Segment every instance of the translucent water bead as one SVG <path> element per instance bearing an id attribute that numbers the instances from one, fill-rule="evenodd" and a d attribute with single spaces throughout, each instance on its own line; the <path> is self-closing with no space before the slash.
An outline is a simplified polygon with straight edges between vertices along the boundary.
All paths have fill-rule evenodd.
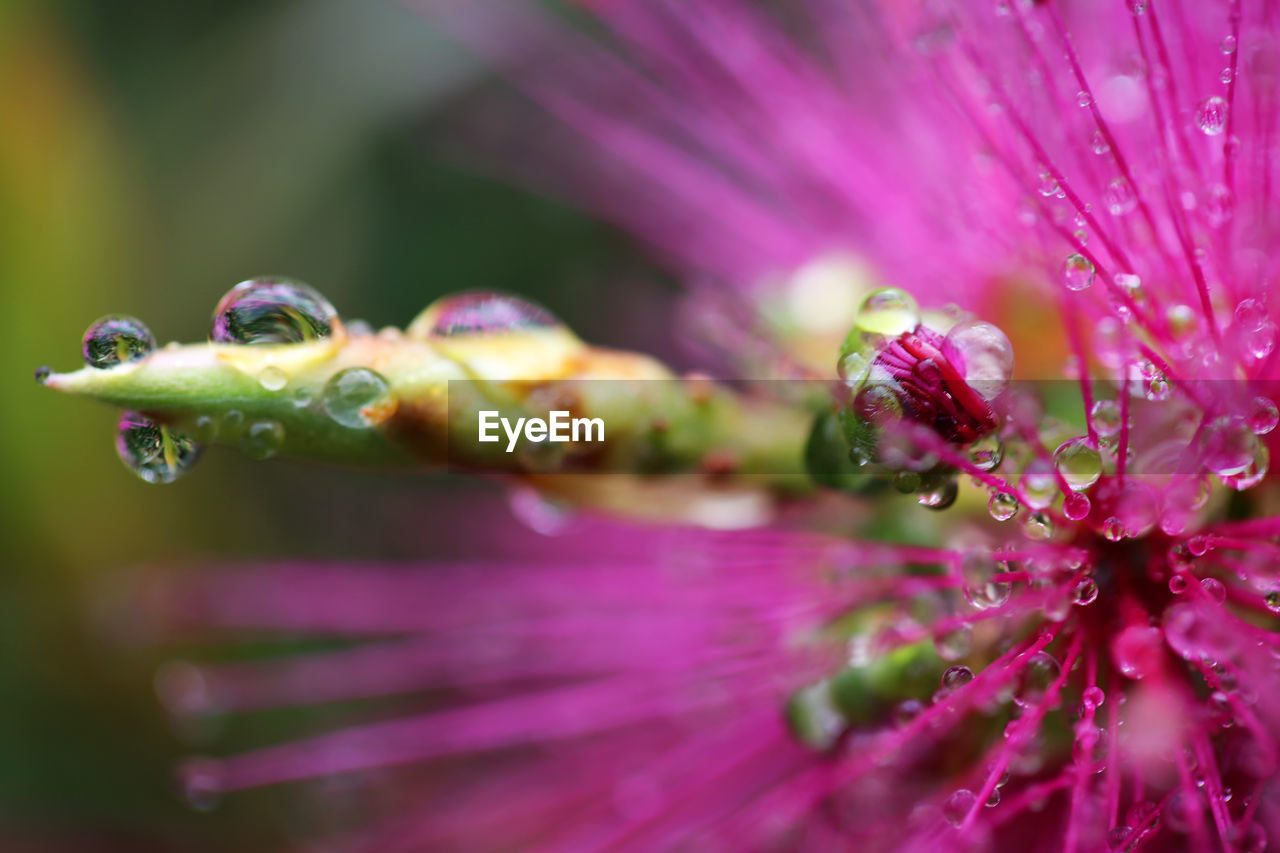
<path id="1" fill-rule="evenodd" d="M 138 319 L 126 315 L 109 315 L 98 320 L 87 329 L 82 339 L 82 350 L 85 361 L 91 367 L 105 369 L 119 364 L 140 360 L 155 349 L 156 342 L 150 330 Z"/>
<path id="2" fill-rule="evenodd" d="M 1102 462 L 1100 454 L 1087 437 L 1076 437 L 1063 442 L 1054 453 L 1054 465 L 1065 483 L 1074 491 L 1079 492 L 1086 491 L 1098 481 L 1102 473 Z"/>
<path id="3" fill-rule="evenodd" d="M 1002 392 L 1012 377 L 1014 368 L 1014 357 L 1013 346 L 1002 330 L 992 324 L 972 320 L 957 324 L 946 334 L 941 351 L 961 372 L 967 384 L 987 400 L 992 400 Z"/>
<path id="4" fill-rule="evenodd" d="M 329 379 L 323 391 L 322 400 L 325 410 L 334 421 L 345 427 L 353 429 L 364 429 L 372 427 L 384 420 L 394 409 L 394 403 L 390 395 L 390 386 L 386 379 L 376 372 L 367 368 L 355 367 L 340 371 Z"/>
<path id="5" fill-rule="evenodd" d="M 543 307 L 514 295 L 489 291 L 472 291 L 447 296 L 430 305 L 411 325 L 409 332 L 412 336 L 447 337 L 470 335 L 493 334 L 528 329 L 557 327 L 560 323 L 557 318 Z"/>
<path id="6" fill-rule="evenodd" d="M 190 436 L 175 431 L 137 412 L 125 411 L 118 421 L 116 431 L 116 448 L 121 461 L 139 478 L 149 483 L 171 483 L 193 466 L 201 456 L 203 448 Z"/>
<path id="7" fill-rule="evenodd" d="M 877 347 L 883 342 L 915 329 L 921 320 L 919 308 L 913 296 L 905 290 L 890 287 L 877 290 L 867 296 L 856 314 L 854 328 L 845 344 L 845 353 Z"/>
<path id="8" fill-rule="evenodd" d="M 1227 123 L 1228 107 L 1226 100 L 1222 97 L 1215 95 L 1202 100 L 1197 107 L 1195 114 L 1195 123 L 1202 133 L 1211 136 L 1221 135 L 1225 131 Z"/>
<path id="9" fill-rule="evenodd" d="M 1067 257 L 1063 263 L 1061 274 L 1064 285 L 1071 291 L 1081 291 L 1087 289 L 1093 284 L 1095 277 L 1095 269 L 1093 263 L 1083 256 L 1077 253 L 1073 253 Z"/>
<path id="10" fill-rule="evenodd" d="M 266 277 L 249 280 L 236 285 L 222 298 L 215 309 L 209 336 L 210 342 L 254 345 L 298 343 L 329 338 L 337 321 L 337 312 L 328 300 L 307 284 L 287 278 Z"/>

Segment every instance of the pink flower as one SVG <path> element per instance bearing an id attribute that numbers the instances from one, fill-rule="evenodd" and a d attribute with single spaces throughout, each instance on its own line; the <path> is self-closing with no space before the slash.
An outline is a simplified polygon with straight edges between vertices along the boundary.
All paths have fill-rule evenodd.
<path id="1" fill-rule="evenodd" d="M 849 503 L 844 520 L 878 534 L 856 541 L 805 533 L 804 507 L 788 516 L 789 529 L 731 534 L 586 522 L 560 539 L 527 543 L 521 560 L 424 568 L 288 566 L 162 582 L 152 608 L 183 626 L 298 632 L 359 642 L 343 650 L 248 664 L 169 668 L 159 686 L 175 709 L 225 712 L 427 692 L 426 710 L 188 767 L 185 784 L 196 798 L 260 785 L 377 770 L 375 815 L 341 840 L 352 849 L 827 849 L 1261 850 L 1280 830 L 1277 791 L 1280 521 L 1266 474 L 1277 419 L 1273 288 L 1280 259 L 1275 180 L 1280 17 L 1266 3 L 1027 2 L 847 8 L 820 0 L 781 10 L 709 1 L 594 3 L 591 35 L 530 11 L 470 6 L 450 22 L 574 131 L 564 191 L 647 242 L 688 277 L 739 288 L 760 307 L 783 279 L 833 251 L 851 253 L 892 286 L 892 318 L 879 315 L 886 291 L 872 294 L 841 354 L 845 429 L 870 467 L 945 516 L 887 501 Z M 1004 387 L 1003 337 L 959 317 L 919 310 L 906 290 L 929 309 L 951 300 L 1008 331 L 1025 380 L 1072 379 Z M 957 492 L 971 480 L 987 493 L 989 519 L 965 516 Z M 1061 327 L 1065 351 L 1021 317 L 1037 309 L 1026 293 L 1055 307 L 1037 315 Z M 531 61 L 514 29 L 555 49 Z"/>

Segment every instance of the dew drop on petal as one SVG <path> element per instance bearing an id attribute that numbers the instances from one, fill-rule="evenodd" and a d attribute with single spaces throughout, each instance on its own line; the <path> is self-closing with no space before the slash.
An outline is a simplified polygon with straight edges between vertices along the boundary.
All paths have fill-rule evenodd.
<path id="1" fill-rule="evenodd" d="M 1125 0 L 1125 5 L 1131 14 L 1136 16 L 1144 14 L 1148 6 L 1148 0 Z"/>
<path id="2" fill-rule="evenodd" d="M 1228 476 L 1241 473 L 1253 462 L 1258 448 L 1258 439 L 1246 421 L 1242 418 L 1225 416 L 1216 419 L 1207 426 L 1203 438 L 1203 464 L 1208 470 L 1223 476 Z"/>
<path id="3" fill-rule="evenodd" d="M 1112 516 L 1104 521 L 1102 531 L 1104 536 L 1108 541 L 1117 542 L 1125 538 L 1127 534 L 1127 530 L 1123 521 L 1117 517 Z"/>
<path id="4" fill-rule="evenodd" d="M 1163 632 L 1168 645 L 1179 655 L 1187 660 L 1209 659 L 1218 660 L 1228 656 L 1236 648 L 1231 626 L 1216 618 L 1207 618 L 1208 614 L 1189 602 L 1174 605 L 1164 612 Z"/>
<path id="5" fill-rule="evenodd" d="M 560 325 L 558 319 L 545 308 L 525 299 L 504 293 L 488 291 L 470 291 L 451 295 L 441 298 L 427 308 L 413 324 L 414 333 L 432 337 L 451 337 L 467 335 L 488 335 L 540 328 L 552 328 Z"/>
<path id="6" fill-rule="evenodd" d="M 1017 497 L 1007 492 L 998 492 L 989 499 L 988 510 L 992 518 L 998 521 L 1006 521 L 1014 517 L 1017 513 L 1020 505 Z"/>
<path id="7" fill-rule="evenodd" d="M 913 296 L 903 289 L 891 287 L 875 290 L 865 298 L 855 317 L 855 331 L 859 333 L 864 342 L 875 345 L 884 339 L 896 337 L 917 327 L 921 319 L 918 306 Z"/>
<path id="8" fill-rule="evenodd" d="M 975 675 L 969 667 L 961 665 L 956 665 L 948 668 L 943 674 L 941 681 L 942 686 L 949 690 L 954 690 L 967 684 L 974 679 Z"/>
<path id="9" fill-rule="evenodd" d="M 1220 41 L 1220 49 L 1223 54 L 1229 55 L 1235 53 L 1237 46 L 1237 39 L 1231 35 L 1227 35 Z"/>
<path id="10" fill-rule="evenodd" d="M 1082 520 L 1088 516 L 1092 507 L 1089 499 L 1084 493 L 1072 492 L 1064 497 L 1063 504 L 1063 513 L 1068 519 L 1076 521 Z"/>
<path id="11" fill-rule="evenodd" d="M 958 496 L 958 482 L 954 479 L 947 479 L 937 486 L 931 489 L 920 491 L 917 497 L 918 504 L 936 510 L 945 510 L 954 504 Z"/>
<path id="12" fill-rule="evenodd" d="M 1072 597 L 1075 604 L 1082 606 L 1086 606 L 1093 603 L 1097 598 L 1099 594 L 1099 588 L 1096 582 L 1090 578 L 1084 578 L 1077 582 L 1073 588 L 1072 593 Z"/>
<path id="13" fill-rule="evenodd" d="M 1042 509 L 1038 509 L 1026 516 L 1023 522 L 1023 534 L 1033 541 L 1047 541 L 1053 537 L 1053 528 L 1051 516 Z"/>
<path id="14" fill-rule="evenodd" d="M 1131 679 L 1139 680 L 1158 670 L 1163 652 L 1162 633 L 1159 628 L 1148 625 L 1131 625 L 1112 637 L 1110 647 L 1112 661 L 1123 675 Z"/>
<path id="15" fill-rule="evenodd" d="M 1060 190 L 1059 184 L 1056 178 L 1051 173 L 1046 171 L 1040 174 L 1037 185 L 1037 190 L 1043 197 L 1051 197 L 1056 195 Z"/>
<path id="16" fill-rule="evenodd" d="M 1028 707 L 1038 704 L 1044 697 L 1048 689 L 1061 673 L 1061 665 L 1051 654 L 1039 650 L 1030 659 L 1019 674 L 1018 685 L 1013 697 L 1015 703 L 1023 707 Z"/>
<path id="17" fill-rule="evenodd" d="M 173 430 L 137 412 L 127 411 L 121 415 L 116 427 L 116 450 L 122 462 L 141 479 L 149 483 L 171 483 L 192 467 L 198 460 L 203 450 L 201 445 L 188 435 Z"/>
<path id="18" fill-rule="evenodd" d="M 1265 597 L 1265 603 L 1268 609 L 1274 613 L 1280 613 L 1280 591 L 1270 591 Z"/>
<path id="19" fill-rule="evenodd" d="M 1106 437 L 1114 436 L 1120 431 L 1121 423 L 1121 411 L 1119 405 L 1113 400 L 1097 400 L 1091 408 L 1091 419 L 1095 430 L 1099 436 Z"/>
<path id="20" fill-rule="evenodd" d="M 970 462 L 980 471 L 989 472 L 998 467 L 1004 458 L 1004 446 L 995 433 L 991 433 L 976 440 L 969 447 L 969 454 Z"/>
<path id="21" fill-rule="evenodd" d="M 1211 577 L 1200 579 L 1200 588 L 1207 594 L 1211 601 L 1217 604 L 1224 604 L 1226 597 L 1226 589 L 1224 584 L 1220 580 Z"/>
<path id="22" fill-rule="evenodd" d="M 86 363 L 93 368 L 104 369 L 123 363 L 140 360 L 155 349 L 156 342 L 151 332 L 141 321 L 126 315 L 109 315 L 98 320 L 87 329 L 82 339 L 82 352 Z"/>
<path id="23" fill-rule="evenodd" d="M 1255 435 L 1265 435 L 1274 430 L 1280 421 L 1280 410 L 1273 401 L 1265 397 L 1257 397 L 1253 400 L 1251 409 L 1248 417 L 1249 427 Z"/>
<path id="24" fill-rule="evenodd" d="M 947 334 L 942 345 L 942 350 L 949 360 L 961 370 L 965 383 L 988 400 L 992 400 L 1002 392 L 1013 374 L 1014 364 L 1013 346 L 1003 331 L 994 325 L 979 321 L 970 321 L 957 324 Z"/>
<path id="25" fill-rule="evenodd" d="M 236 285 L 221 299 L 215 310 L 209 337 L 210 342 L 254 345 L 299 343 L 323 339 L 331 335 L 338 313 L 323 296 L 307 284 L 287 278 L 265 277 L 246 281 Z"/>
<path id="26" fill-rule="evenodd" d="M 1054 453 L 1054 464 L 1060 476 L 1072 490 L 1079 492 L 1087 490 L 1097 482 L 1102 473 L 1102 462 L 1100 454 L 1087 437 L 1076 437 L 1063 442 Z"/>
<path id="27" fill-rule="evenodd" d="M 940 658 L 949 662 L 956 661 L 968 655 L 972 648 L 972 629 L 966 624 L 956 629 L 936 638 L 934 642 L 934 647 Z"/>
<path id="28" fill-rule="evenodd" d="M 1103 199 L 1108 210 L 1112 215 L 1120 216 L 1130 213 L 1136 208 L 1138 200 L 1137 195 L 1132 184 L 1126 177 L 1121 176 L 1112 180 L 1104 190 Z"/>
<path id="29" fill-rule="evenodd" d="M 286 373 L 280 368 L 276 366 L 267 366 L 260 371 L 258 375 L 258 382 L 264 390 L 275 392 L 281 390 L 287 385 L 288 377 Z"/>
<path id="30" fill-rule="evenodd" d="M 1228 105 L 1223 97 L 1214 95 L 1202 100 L 1195 110 L 1195 123 L 1202 133 L 1211 136 L 1221 135 L 1226 129 Z"/>
<path id="31" fill-rule="evenodd" d="M 241 444 L 243 452 L 251 458 L 258 460 L 264 460 L 275 456 L 283 446 L 285 438 L 285 431 L 281 423 L 271 420 L 260 420 L 249 425 Z"/>
<path id="32" fill-rule="evenodd" d="M 1086 708 L 1095 709 L 1103 705 L 1105 698 L 1105 692 L 1099 687 L 1095 685 L 1084 689 L 1082 696 L 1083 702 Z"/>
<path id="33" fill-rule="evenodd" d="M 1184 575 L 1180 574 L 1173 574 L 1168 581 L 1168 587 L 1171 593 L 1175 595 L 1181 595 L 1186 591 L 1187 585 L 1187 581 Z"/>
<path id="34" fill-rule="evenodd" d="M 960 827 L 968 813 L 973 809 L 976 802 L 976 796 L 968 789 L 958 789 L 947 798 L 943 805 L 943 817 L 953 826 Z"/>
<path id="35" fill-rule="evenodd" d="M 1067 257 L 1062 266 L 1062 280 L 1069 291 L 1082 291 L 1088 288 L 1093 284 L 1095 277 L 1095 270 L 1091 261 L 1079 254 L 1073 253 Z"/>
<path id="36" fill-rule="evenodd" d="M 353 429 L 365 429 L 376 425 L 386 418 L 392 403 L 389 382 L 377 372 L 363 367 L 352 367 L 338 372 L 329 379 L 322 393 L 322 403 L 330 418 L 342 426 Z"/>

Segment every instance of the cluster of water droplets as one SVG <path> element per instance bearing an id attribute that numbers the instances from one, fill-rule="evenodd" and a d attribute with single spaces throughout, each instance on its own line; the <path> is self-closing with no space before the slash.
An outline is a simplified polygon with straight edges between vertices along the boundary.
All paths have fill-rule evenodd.
<path id="1" fill-rule="evenodd" d="M 919 504 L 932 509 L 946 509 L 958 498 L 958 483 L 954 469 L 941 463 L 934 446 L 939 438 L 962 450 L 967 447 L 986 464 L 998 464 L 1003 448 L 987 438 L 996 421 L 992 404 L 1005 390 L 1013 371 L 1013 348 L 1004 333 L 993 325 L 962 316 L 957 312 L 936 322 L 945 334 L 933 330 L 935 320 L 926 319 L 912 295 L 900 288 L 883 288 L 868 295 L 857 312 L 855 323 L 842 348 L 837 368 L 849 399 L 840 419 L 849 447 L 849 456 L 857 468 L 888 475 L 897 490 L 916 494 Z M 952 424 L 936 412 L 960 413 Z"/>

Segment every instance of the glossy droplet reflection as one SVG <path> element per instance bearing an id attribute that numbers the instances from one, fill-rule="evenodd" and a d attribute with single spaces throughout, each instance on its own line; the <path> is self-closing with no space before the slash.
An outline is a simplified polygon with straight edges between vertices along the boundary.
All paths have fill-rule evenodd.
<path id="1" fill-rule="evenodd" d="M 140 360 L 155 349 L 156 343 L 153 335 L 141 321 L 126 315 L 109 315 L 98 320 L 87 329 L 82 340 L 82 352 L 86 363 L 93 368 L 104 369 L 120 364 Z"/>
<path id="2" fill-rule="evenodd" d="M 1102 461 L 1099 452 L 1091 444 L 1087 437 L 1077 437 L 1062 443 L 1054 453 L 1054 465 L 1065 483 L 1074 491 L 1079 492 L 1087 490 L 1097 482 L 1102 473 Z"/>
<path id="3" fill-rule="evenodd" d="M 920 322 L 919 308 L 913 296 L 905 290 L 890 287 L 874 291 L 865 298 L 856 315 L 853 335 L 860 337 L 859 343 L 866 347 L 877 347 L 884 341 L 915 329 Z M 846 342 L 846 349 L 854 342 Z"/>
<path id="4" fill-rule="evenodd" d="M 285 438 L 285 431 L 282 425 L 275 421 L 269 420 L 253 422 L 247 430 L 242 441 L 242 449 L 249 457 L 258 460 L 264 460 L 275 456 L 283 446 Z"/>
<path id="5" fill-rule="evenodd" d="M 329 337 L 337 320 L 337 312 L 323 296 L 307 284 L 286 278 L 267 277 L 249 280 L 236 285 L 220 301 L 215 310 L 209 337 L 210 342 L 254 345 L 300 343 Z"/>
<path id="6" fill-rule="evenodd" d="M 197 462 L 204 448 L 191 437 L 173 430 L 136 412 L 125 411 L 117 423 L 116 442 L 117 453 L 126 466 L 141 479 L 150 483 L 171 483 Z"/>
<path id="7" fill-rule="evenodd" d="M 449 337 L 465 335 L 491 334 L 530 329 L 555 327 L 560 325 L 556 317 L 539 305 L 512 295 L 487 291 L 471 291 L 444 297 L 428 308 L 412 327 L 413 333 L 436 337 Z"/>
<path id="8" fill-rule="evenodd" d="M 1082 255 L 1073 253 L 1067 257 L 1062 266 L 1062 280 L 1068 290 L 1075 291 L 1081 291 L 1087 289 L 1093 284 L 1095 277 L 1095 268 L 1091 261 Z"/>
<path id="9" fill-rule="evenodd" d="M 961 372 L 965 382 L 987 400 L 993 400 L 1003 391 L 1013 374 L 1014 362 L 1013 346 L 1003 331 L 990 323 L 978 321 L 960 322 L 947 333 L 941 350 Z"/>
<path id="10" fill-rule="evenodd" d="M 367 368 L 354 367 L 341 371 L 330 378 L 324 389 L 322 398 L 324 407 L 330 418 L 343 426 L 354 429 L 365 429 L 376 425 L 384 420 L 393 410 L 394 400 L 389 394 L 390 386 L 386 379 L 376 372 Z"/>

